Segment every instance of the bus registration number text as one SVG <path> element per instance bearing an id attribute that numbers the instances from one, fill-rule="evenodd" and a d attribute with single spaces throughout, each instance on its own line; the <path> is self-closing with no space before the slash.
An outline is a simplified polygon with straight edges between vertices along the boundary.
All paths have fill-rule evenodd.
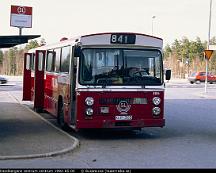
<path id="1" fill-rule="evenodd" d="M 115 120 L 132 120 L 132 116 L 130 115 L 126 115 L 128 116 L 115 116 Z"/>

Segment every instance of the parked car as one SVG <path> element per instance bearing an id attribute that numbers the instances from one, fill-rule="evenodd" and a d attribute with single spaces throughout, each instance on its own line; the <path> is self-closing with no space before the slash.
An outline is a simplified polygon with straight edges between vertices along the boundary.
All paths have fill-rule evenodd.
<path id="1" fill-rule="evenodd" d="M 2 84 L 7 83 L 7 79 L 4 77 L 0 76 L 0 84 Z"/>
<path id="2" fill-rule="evenodd" d="M 196 83 L 205 82 L 206 76 L 206 72 L 195 72 L 191 74 L 192 75 L 188 77 L 188 79 L 191 84 Z M 207 81 L 212 84 L 212 83 L 216 83 L 216 75 L 211 74 L 213 73 L 208 73 L 207 77 Z"/>

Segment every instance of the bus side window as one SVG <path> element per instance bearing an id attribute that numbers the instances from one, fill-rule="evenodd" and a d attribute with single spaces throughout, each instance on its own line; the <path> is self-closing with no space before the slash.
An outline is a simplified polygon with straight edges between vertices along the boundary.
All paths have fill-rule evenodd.
<path id="1" fill-rule="evenodd" d="M 59 48 L 54 50 L 55 54 L 54 52 L 55 58 L 55 60 L 54 71 L 58 73 L 60 70 L 60 63 L 61 49 Z"/>
<path id="2" fill-rule="evenodd" d="M 35 60 L 34 62 L 35 58 L 35 53 L 33 53 L 31 58 L 30 61 L 30 69 L 33 70 L 35 69 Z"/>
<path id="3" fill-rule="evenodd" d="M 47 55 L 46 66 L 46 71 L 51 72 L 55 71 L 54 70 L 54 58 L 53 54 L 54 56 L 53 51 L 49 51 L 51 50 L 47 51 Z"/>
<path id="4" fill-rule="evenodd" d="M 70 46 L 66 46 L 68 47 L 64 47 L 62 48 L 61 63 L 61 68 L 60 66 L 61 72 L 67 72 L 68 74 L 69 70 L 70 58 Z"/>
<path id="5" fill-rule="evenodd" d="M 32 56 L 28 55 L 26 57 L 26 68 L 25 66 L 26 70 L 30 70 L 31 64 L 31 57 Z"/>
<path id="6" fill-rule="evenodd" d="M 39 52 L 38 63 L 38 70 L 41 71 L 42 71 L 44 67 L 43 64 L 43 53 L 41 52 Z"/>

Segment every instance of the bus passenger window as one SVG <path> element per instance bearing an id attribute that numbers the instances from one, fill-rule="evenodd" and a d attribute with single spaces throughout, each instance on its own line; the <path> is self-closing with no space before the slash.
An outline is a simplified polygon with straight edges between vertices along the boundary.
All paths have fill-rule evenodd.
<path id="1" fill-rule="evenodd" d="M 41 52 L 39 53 L 38 62 L 38 70 L 41 71 L 42 71 L 44 66 L 43 65 L 43 53 Z"/>
<path id="2" fill-rule="evenodd" d="M 62 72 L 69 72 L 70 57 L 70 46 L 66 46 L 68 47 L 63 47 L 62 49 L 61 64 L 61 69 L 60 67 L 61 71 Z"/>
<path id="3" fill-rule="evenodd" d="M 33 70 L 35 69 L 35 60 L 34 62 L 35 58 L 35 53 L 33 53 L 30 60 L 30 69 Z"/>
<path id="4" fill-rule="evenodd" d="M 25 66 L 26 70 L 30 70 L 30 61 L 31 63 L 30 59 L 31 57 L 32 56 L 28 55 L 26 57 L 26 68 Z"/>
<path id="5" fill-rule="evenodd" d="M 48 51 L 47 54 L 46 67 L 46 71 L 50 72 L 54 71 L 54 60 L 53 51 Z"/>
<path id="6" fill-rule="evenodd" d="M 55 72 L 59 72 L 60 70 L 60 61 L 61 49 L 59 48 L 54 50 L 55 54 L 54 52 L 55 58 L 55 63 L 54 70 Z"/>

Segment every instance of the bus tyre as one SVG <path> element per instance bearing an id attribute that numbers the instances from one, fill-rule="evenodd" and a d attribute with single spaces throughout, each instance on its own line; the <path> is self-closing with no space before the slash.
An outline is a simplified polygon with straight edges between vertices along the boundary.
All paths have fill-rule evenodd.
<path id="1" fill-rule="evenodd" d="M 43 113 L 43 111 L 44 113 L 43 108 L 35 108 L 35 111 L 38 113 Z"/>
<path id="2" fill-rule="evenodd" d="M 67 129 L 68 131 L 68 127 L 64 120 L 64 111 L 63 104 L 60 103 L 58 107 L 58 114 L 57 121 L 59 125 L 61 128 L 62 129 L 66 131 Z"/>

